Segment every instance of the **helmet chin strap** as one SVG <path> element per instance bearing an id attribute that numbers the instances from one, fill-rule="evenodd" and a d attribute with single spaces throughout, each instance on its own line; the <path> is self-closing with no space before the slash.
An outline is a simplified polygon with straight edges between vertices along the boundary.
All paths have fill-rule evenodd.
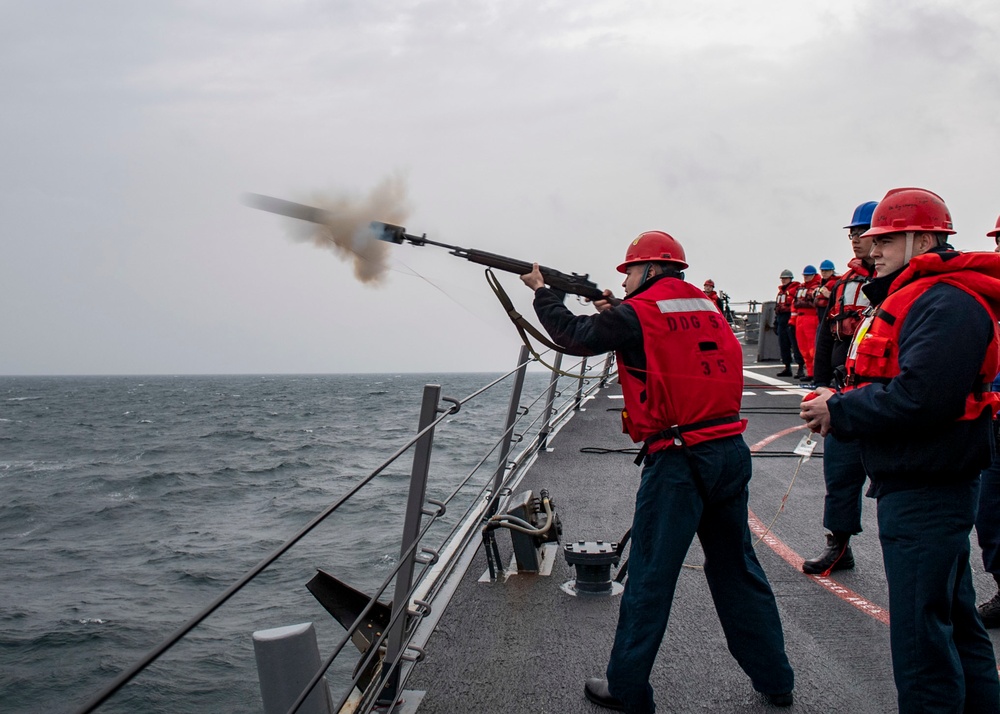
<path id="1" fill-rule="evenodd" d="M 906 240 L 904 258 L 904 266 L 908 264 L 913 256 L 913 248 L 915 233 L 911 231 L 906 233 Z"/>

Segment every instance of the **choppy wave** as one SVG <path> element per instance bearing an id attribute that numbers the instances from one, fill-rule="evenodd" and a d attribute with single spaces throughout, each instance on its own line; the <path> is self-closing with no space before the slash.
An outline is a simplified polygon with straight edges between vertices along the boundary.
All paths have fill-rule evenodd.
<path id="1" fill-rule="evenodd" d="M 0 592 L 0 699 L 5 714 L 63 710 L 97 691 L 378 466 L 415 433 L 424 383 L 442 383 L 449 394 L 469 394 L 489 380 L 482 375 L 342 375 L 286 377 L 0 378 L 0 416 L 4 453 L 0 468 L 5 497 L 0 502 L 0 546 L 5 553 Z M 314 618 L 321 638 L 333 640 L 342 632 L 303 587 L 318 566 L 333 571 L 361 589 L 374 589 L 395 567 L 410 466 L 409 455 L 376 477 L 359 500 L 350 502 L 192 634 L 190 641 L 101 709 L 110 712 L 153 711 L 187 712 L 260 710 L 250 632 Z M 456 435 L 438 434 L 435 455 L 436 490 L 446 492 L 467 474 L 462 459 L 474 464 L 506 412 L 509 392 L 499 389 L 495 396 L 475 405 L 477 421 L 455 423 Z M 60 662 L 60 677 L 52 677 L 54 661 Z"/>

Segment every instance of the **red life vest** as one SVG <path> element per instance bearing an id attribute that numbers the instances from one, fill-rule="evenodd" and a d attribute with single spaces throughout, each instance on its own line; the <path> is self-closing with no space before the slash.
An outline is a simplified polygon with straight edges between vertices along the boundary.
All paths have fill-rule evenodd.
<path id="1" fill-rule="evenodd" d="M 870 302 L 862 291 L 862 287 L 874 277 L 874 268 L 867 268 L 860 258 L 853 258 L 848 265 L 848 271 L 840 277 L 831 290 L 830 307 L 826 317 L 833 337 L 840 339 L 849 339 L 854 333 L 861 320 L 861 315 Z"/>
<path id="2" fill-rule="evenodd" d="M 619 381 L 622 387 L 625 405 L 622 415 L 623 429 L 636 443 L 650 440 L 649 451 L 654 452 L 682 445 L 671 438 L 663 438 L 660 433 L 679 426 L 686 446 L 743 433 L 747 422 L 738 418 L 743 389 L 742 350 L 731 328 L 714 303 L 698 288 L 677 278 L 662 278 L 626 301 L 636 312 L 642 331 L 647 371 L 637 374 L 619 356 Z"/>
<path id="3" fill-rule="evenodd" d="M 816 313 L 816 309 L 815 300 L 818 288 L 821 287 L 821 276 L 815 275 L 807 281 L 799 285 L 795 293 L 794 302 L 794 314 Z"/>
<path id="4" fill-rule="evenodd" d="M 723 309 L 723 305 L 721 300 L 718 294 L 714 289 L 710 291 L 704 291 L 706 295 L 716 306 L 721 313 Z"/>
<path id="5" fill-rule="evenodd" d="M 827 292 L 825 296 L 817 290 L 815 294 L 815 305 L 819 308 L 825 308 L 829 305 L 832 294 L 833 288 L 841 276 L 834 275 L 822 282 L 821 288 L 826 288 Z"/>
<path id="6" fill-rule="evenodd" d="M 926 253 L 912 258 L 907 268 L 891 285 L 888 297 L 878 306 L 869 306 L 849 348 L 846 363 L 848 389 L 859 388 L 873 382 L 886 383 L 901 372 L 898 361 L 899 339 L 907 314 L 919 297 L 935 284 L 944 283 L 960 288 L 978 301 L 991 315 L 993 323 L 993 337 L 984 357 L 978 380 L 981 389 L 974 390 L 966 397 L 965 410 L 959 420 L 975 420 L 988 408 L 993 416 L 1000 407 L 1000 393 L 988 391 L 993 378 L 1000 372 L 1000 333 L 997 322 L 1000 311 L 1000 255 L 993 253 Z"/>
<path id="7" fill-rule="evenodd" d="M 799 287 L 799 283 L 795 281 L 791 281 L 786 285 L 779 285 L 778 291 L 775 302 L 775 313 L 780 314 L 789 314 L 792 310 L 792 304 L 794 296 Z"/>

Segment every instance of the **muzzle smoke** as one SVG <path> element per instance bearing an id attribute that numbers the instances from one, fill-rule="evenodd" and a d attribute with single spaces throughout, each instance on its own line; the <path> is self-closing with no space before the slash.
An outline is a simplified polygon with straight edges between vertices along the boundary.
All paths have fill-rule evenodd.
<path id="1" fill-rule="evenodd" d="M 314 195 L 306 203 L 329 212 L 329 220 L 323 224 L 305 224 L 297 220 L 292 238 L 331 250 L 341 258 L 353 260 L 354 276 L 363 283 L 377 285 L 381 283 L 388 271 L 388 254 L 392 245 L 379 239 L 369 226 L 373 220 L 404 226 L 411 209 L 407 204 L 405 179 L 397 175 L 383 180 L 365 197 Z"/>

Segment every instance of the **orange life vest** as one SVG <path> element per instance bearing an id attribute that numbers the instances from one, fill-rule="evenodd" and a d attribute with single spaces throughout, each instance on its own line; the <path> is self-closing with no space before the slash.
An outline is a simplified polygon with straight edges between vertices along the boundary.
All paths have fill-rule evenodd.
<path id="1" fill-rule="evenodd" d="M 665 437 L 663 433 L 676 427 L 687 446 L 742 433 L 747 422 L 738 418 L 743 389 L 742 350 L 731 328 L 716 306 L 701 289 L 675 278 L 664 278 L 624 301 L 634 309 L 642 329 L 646 366 L 644 374 L 630 370 L 619 353 L 619 381 L 622 387 L 625 405 L 622 415 L 623 429 L 636 443 L 647 441 L 650 453 L 681 445 L 679 439 Z"/>
<path id="2" fill-rule="evenodd" d="M 827 289 L 827 295 L 825 296 L 817 290 L 815 297 L 815 305 L 819 308 L 826 308 L 830 302 L 834 286 L 841 276 L 835 274 L 821 283 L 821 287 Z"/>
<path id="3" fill-rule="evenodd" d="M 869 300 L 862 291 L 862 287 L 874 277 L 874 270 L 866 267 L 860 258 L 853 258 L 848 265 L 848 271 L 840 277 L 831 291 L 830 306 L 826 319 L 834 337 L 840 339 L 849 339 L 854 333 L 861 320 L 862 313 L 869 304 Z"/>
<path id="4" fill-rule="evenodd" d="M 993 323 L 993 337 L 984 357 L 977 385 L 966 398 L 965 409 L 960 421 L 978 419 L 988 408 L 993 416 L 1000 407 L 1000 393 L 989 391 L 990 384 L 1000 370 L 1000 332 L 997 325 L 1000 294 L 1000 257 L 993 253 L 950 253 L 928 253 L 912 258 L 907 269 L 894 281 L 886 298 L 880 305 L 867 308 L 850 345 L 846 361 L 847 389 L 859 388 L 873 382 L 886 383 L 901 372 L 898 361 L 899 340 L 907 314 L 919 297 L 935 284 L 945 283 L 963 290 L 977 300 L 991 315 Z"/>
<path id="5" fill-rule="evenodd" d="M 779 285 L 778 291 L 775 302 L 775 314 L 786 314 L 791 313 L 794 296 L 800 284 L 794 280 L 785 285 Z"/>
<path id="6" fill-rule="evenodd" d="M 816 305 L 815 301 L 818 289 L 822 286 L 822 281 L 820 275 L 815 275 L 807 281 L 799 285 L 796 291 L 794 301 L 794 314 L 816 313 Z"/>

